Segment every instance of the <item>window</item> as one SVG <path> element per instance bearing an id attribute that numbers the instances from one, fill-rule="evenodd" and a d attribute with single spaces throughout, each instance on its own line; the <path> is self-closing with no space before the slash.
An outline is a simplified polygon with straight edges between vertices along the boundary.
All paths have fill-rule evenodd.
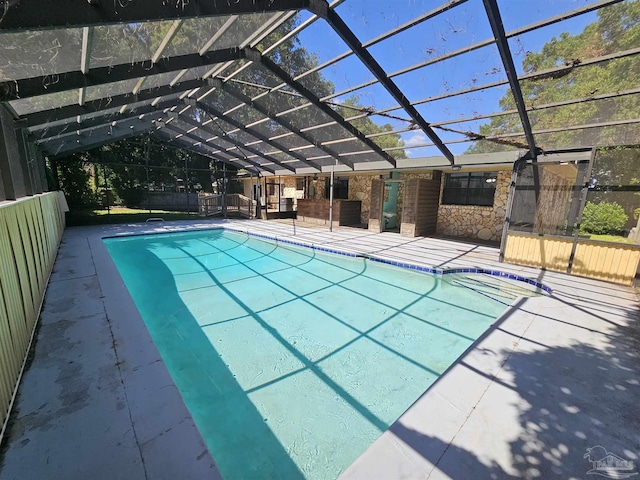
<path id="1" fill-rule="evenodd" d="M 348 199 L 348 177 L 334 177 L 334 199 Z M 327 176 L 325 184 L 325 198 L 328 199 L 330 198 L 330 177 Z"/>
<path id="2" fill-rule="evenodd" d="M 305 178 L 303 177 L 300 177 L 296 178 L 296 190 L 305 190 Z"/>
<path id="3" fill-rule="evenodd" d="M 445 175 L 445 181 L 442 199 L 442 204 L 453 205 L 462 205 L 493 206 L 497 175 L 497 172 L 469 172 L 467 173 L 453 173 Z"/>

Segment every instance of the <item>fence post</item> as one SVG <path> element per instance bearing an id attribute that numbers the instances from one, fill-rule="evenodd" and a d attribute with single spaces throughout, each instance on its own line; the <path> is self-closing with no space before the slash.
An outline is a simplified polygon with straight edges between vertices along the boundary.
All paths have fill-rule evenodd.
<path id="1" fill-rule="evenodd" d="M 261 205 L 261 189 L 260 174 L 258 173 L 256 181 L 255 196 L 256 194 L 256 207 L 255 218 L 256 218 L 260 219 L 262 206 Z"/>
<path id="2" fill-rule="evenodd" d="M 185 185 L 186 201 L 187 215 L 191 214 L 190 213 L 189 203 L 189 188 L 188 167 L 188 156 L 185 156 L 185 168 L 184 166 L 185 174 Z"/>
<path id="3" fill-rule="evenodd" d="M 150 138 L 147 134 L 146 140 L 145 147 L 146 145 L 145 152 L 145 169 L 146 173 L 147 191 L 147 198 L 149 214 L 151 214 L 151 204 L 150 191 L 149 170 L 149 166 L 150 144 Z"/>
<path id="4" fill-rule="evenodd" d="M 222 206 L 223 216 L 226 220 L 227 216 L 227 186 L 226 167 L 226 163 L 223 163 L 223 189 Z"/>
<path id="5" fill-rule="evenodd" d="M 596 154 L 596 149 L 592 148 L 590 159 L 585 176 L 586 182 L 582 189 L 582 195 L 578 211 L 577 221 L 575 227 L 573 242 L 568 264 L 567 269 L 567 273 L 571 273 L 575 257 L 582 218 L 583 211 L 587 200 L 588 190 L 589 189 L 588 184 L 591 178 L 592 169 Z"/>
<path id="6" fill-rule="evenodd" d="M 504 262 L 504 258 L 508 233 L 511 222 L 512 209 L 516 190 L 516 184 L 518 176 L 518 170 L 522 161 L 518 160 L 514 164 L 512 172 L 506 208 L 505 211 L 505 218 L 501 238 L 499 254 L 499 262 Z M 534 164 L 533 168 L 535 169 L 536 165 Z"/>
<path id="7" fill-rule="evenodd" d="M 251 172 L 250 173 L 250 185 L 249 194 L 248 199 L 249 197 L 248 210 L 248 218 L 251 218 L 252 205 L 253 187 L 253 176 Z"/>

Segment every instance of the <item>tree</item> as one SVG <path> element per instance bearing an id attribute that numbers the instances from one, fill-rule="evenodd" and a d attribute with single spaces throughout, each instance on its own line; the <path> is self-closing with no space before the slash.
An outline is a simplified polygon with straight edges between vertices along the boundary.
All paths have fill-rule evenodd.
<path id="1" fill-rule="evenodd" d="M 368 135 L 393 131 L 393 126 L 388 123 L 380 125 L 376 124 L 368 115 L 351 121 L 350 123 L 360 130 L 363 134 Z M 351 96 L 335 109 L 345 118 L 349 118 L 362 113 L 369 113 L 368 109 L 361 104 L 358 96 Z M 383 149 L 388 148 L 403 147 L 404 143 L 399 134 L 389 133 L 390 134 L 379 136 L 374 138 L 375 143 Z M 406 158 L 405 150 L 400 149 L 389 151 L 390 155 L 397 159 L 401 159 Z"/>
<path id="2" fill-rule="evenodd" d="M 222 164 L 202 155 L 175 147 L 152 137 L 148 138 L 138 137 L 133 139 L 117 142 L 102 148 L 102 158 L 110 168 L 113 174 L 111 183 L 117 195 L 124 199 L 129 194 L 131 204 L 144 199 L 144 193 L 148 188 L 154 191 L 176 191 L 181 188 L 191 192 L 201 190 L 207 192 L 212 192 L 212 176 L 216 177 L 216 172 L 224 170 Z M 228 165 L 225 169 L 229 176 L 235 176 L 237 169 Z M 147 142 L 149 150 L 148 161 L 146 152 Z M 150 166 L 147 176 L 146 164 Z M 147 188 L 147 177 L 150 184 Z"/>
<path id="3" fill-rule="evenodd" d="M 147 175 L 151 190 L 175 186 L 180 178 L 190 185 L 200 185 L 206 190 L 210 190 L 212 181 L 219 184 L 221 163 L 165 144 L 155 140 L 150 141 L 149 164 L 159 166 L 148 171 L 143 167 L 147 159 L 143 141 L 138 138 L 118 142 L 73 156 L 85 162 L 105 163 L 109 167 L 103 174 L 119 199 L 127 205 L 136 206 L 140 204 L 147 189 Z M 331 118 L 289 86 L 269 91 L 283 82 L 258 62 L 249 63 L 240 59 L 219 74 L 220 79 L 227 81 L 230 87 L 252 98 L 268 92 L 255 102 L 271 112 L 281 112 L 292 109 L 296 110 L 280 117 L 300 129 L 330 122 Z M 108 65 L 151 58 L 173 25 L 172 21 L 124 25 L 123 31 L 113 28 L 98 29 L 92 56 L 98 59 L 97 65 Z M 264 52 L 266 46 L 285 38 L 281 44 L 265 54 L 291 76 L 296 77 L 318 66 L 318 57 L 304 49 L 297 35 L 287 35 L 299 25 L 300 20 L 293 16 L 267 37 L 257 48 Z M 205 43 L 227 19 L 213 18 L 184 22 L 171 42 L 163 52 L 164 56 L 182 55 Z M 214 118 L 202 109 L 190 108 L 184 113 L 200 123 L 210 119 L 208 131 L 214 130 L 219 132 L 213 142 L 224 148 L 255 141 L 255 136 L 219 118 Z M 242 102 L 222 89 L 216 89 L 201 100 L 245 125 L 263 118 L 263 114 L 247 105 L 237 108 Z M 265 19 L 262 15 L 240 17 L 229 31 L 209 48 L 214 49 L 226 47 L 244 36 L 233 32 L 236 27 L 246 34 L 258 28 Z M 314 71 L 298 79 L 305 87 L 321 98 L 334 94 L 334 84 L 322 76 L 322 71 Z M 308 143 L 296 135 L 280 136 L 277 141 L 284 146 L 284 153 L 270 153 L 274 149 L 266 142 L 255 144 L 253 148 L 283 160 L 289 159 L 285 150 Z M 350 122 L 366 134 L 391 132 L 394 128 L 388 123 L 377 125 L 369 115 Z M 354 95 L 342 104 L 331 106 L 345 118 L 370 111 Z M 268 120 L 250 127 L 267 137 L 279 136 L 289 131 L 276 121 Z M 341 127 L 334 125 L 314 130 L 311 134 L 324 141 L 351 135 Z M 383 148 L 403 147 L 403 143 L 399 135 L 391 133 L 374 138 L 375 142 Z M 108 97 L 115 83 L 92 90 L 93 95 Z M 164 74 L 146 80 L 143 89 L 157 83 L 157 77 L 162 77 L 165 84 L 171 74 Z M 400 149 L 390 152 L 395 158 L 405 158 L 405 150 Z M 340 153 L 355 141 L 331 147 Z M 203 67 L 186 75 L 202 75 L 211 67 Z M 185 160 L 191 168 L 189 178 L 185 179 Z M 234 176 L 236 168 L 227 165 L 228 176 Z M 241 66 L 245 68 L 229 79 L 225 78 Z M 182 125 L 178 117 L 174 124 L 190 129 L 191 125 Z M 234 149 L 234 154 L 244 155 L 244 149 Z"/>
<path id="4" fill-rule="evenodd" d="M 546 43 L 540 52 L 528 52 L 523 61 L 524 73 L 533 73 L 560 66 L 567 66 L 565 70 L 541 77 L 520 82 L 525 104 L 530 108 L 571 99 L 576 99 L 637 88 L 640 60 L 639 56 L 629 56 L 590 66 L 576 68 L 583 60 L 611 54 L 636 47 L 640 42 L 640 1 L 626 1 L 599 9 L 597 21 L 590 24 L 578 35 L 564 33 Z M 636 94 L 530 111 L 529 116 L 534 130 L 548 129 L 634 118 L 640 106 L 640 95 Z M 635 134 L 625 127 L 607 127 L 585 130 L 569 130 L 536 135 L 536 142 L 544 149 L 621 143 L 634 143 L 640 140 L 635 126 Z M 480 128 L 480 135 L 493 136 L 521 132 L 522 128 L 517 115 L 505 115 L 494 119 Z M 500 145 L 482 142 L 469 149 L 467 153 L 479 153 L 501 150 Z M 500 100 L 500 107 L 504 110 L 516 109 L 513 97 L 510 92 Z M 523 137 L 509 139 L 525 143 Z"/>
<path id="5" fill-rule="evenodd" d="M 97 200 L 94 189 L 91 184 L 91 173 L 92 165 L 84 158 L 77 156 L 64 161 L 57 162 L 57 177 L 60 188 L 64 193 L 70 207 L 86 207 L 95 206 Z"/>
<path id="6" fill-rule="evenodd" d="M 297 35 L 288 37 L 276 48 L 265 54 L 293 78 L 318 66 L 318 57 L 302 46 Z M 260 64 L 253 63 L 228 80 L 231 89 L 236 89 L 246 96 L 253 98 L 283 83 L 279 79 Z M 259 98 L 255 103 L 271 112 L 283 112 L 309 103 L 307 99 L 287 85 Z M 301 129 L 307 127 L 331 122 L 331 118 L 311 104 L 289 114 L 283 115 L 283 119 Z M 325 78 L 319 70 L 301 77 L 297 80 L 319 98 L 333 94 L 335 90 L 334 84 Z M 223 113 L 242 103 L 230 94 L 217 90 L 205 98 L 205 102 Z M 299 18 L 292 17 L 260 43 L 256 49 L 263 51 L 269 46 L 280 40 L 299 25 Z M 358 96 L 353 96 L 341 104 L 332 107 L 344 117 L 350 117 L 367 110 L 359 101 Z M 379 133 L 393 130 L 390 124 L 377 125 L 369 116 L 350 122 L 366 134 Z M 245 124 L 249 124 L 264 117 L 257 110 L 244 106 L 229 114 L 235 119 Z M 277 136 L 287 131 L 276 122 L 269 120 L 251 127 L 267 137 Z M 219 119 L 211 124 L 223 132 L 222 138 L 230 136 L 229 140 L 243 142 L 247 137 L 244 132 L 227 133 L 236 129 L 229 124 Z M 323 141 L 336 139 L 335 135 L 351 136 L 343 129 L 335 126 L 314 130 L 311 134 Z M 376 137 L 374 141 L 383 148 L 401 147 L 403 145 L 399 135 L 391 134 L 387 136 Z M 297 136 L 277 139 L 286 147 L 292 148 L 301 144 Z M 200 122 L 200 111 L 191 108 L 187 113 Z M 261 143 L 253 147 L 264 152 L 272 150 L 271 146 Z M 394 150 L 390 154 L 397 158 L 405 158 L 404 150 Z M 235 63 L 221 78 L 244 63 L 240 61 Z"/>
<path id="7" fill-rule="evenodd" d="M 92 171 L 96 190 L 102 192 L 107 188 L 112 189 L 117 202 L 132 207 L 138 207 L 144 199 L 147 191 L 178 191 L 179 184 L 191 192 L 199 191 L 212 192 L 212 177 L 220 177 L 215 172 L 223 170 L 222 162 L 216 162 L 207 157 L 175 147 L 152 137 L 137 137 L 130 139 L 122 140 L 102 147 L 75 154 L 59 161 L 58 165 L 64 165 L 67 170 L 78 169 L 82 166 L 95 165 L 100 167 Z M 86 189 L 91 173 L 85 173 L 76 190 Z M 233 178 L 238 171 L 235 167 L 228 165 L 223 169 L 227 172 L 227 178 Z M 146 153 L 147 141 L 149 150 L 148 163 Z M 146 165 L 150 165 L 147 173 Z"/>

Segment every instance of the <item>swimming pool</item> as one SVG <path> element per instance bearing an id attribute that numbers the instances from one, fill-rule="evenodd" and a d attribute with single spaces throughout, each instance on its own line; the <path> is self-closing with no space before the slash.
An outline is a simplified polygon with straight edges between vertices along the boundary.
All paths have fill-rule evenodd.
<path id="1" fill-rule="evenodd" d="M 506 305 L 473 290 L 442 281 L 442 277 L 393 267 L 363 259 L 331 254 L 261 239 L 220 229 L 193 232 L 110 238 L 104 241 L 224 478 L 336 478 L 448 368 L 496 319 Z"/>

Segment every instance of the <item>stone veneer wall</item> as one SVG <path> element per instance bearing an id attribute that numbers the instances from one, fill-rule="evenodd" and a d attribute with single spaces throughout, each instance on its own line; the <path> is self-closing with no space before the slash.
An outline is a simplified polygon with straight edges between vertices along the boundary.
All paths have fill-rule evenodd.
<path id="1" fill-rule="evenodd" d="M 330 181 L 329 177 L 318 177 L 316 182 L 310 181 L 310 189 L 315 189 L 315 194 L 313 195 L 313 199 L 325 199 L 325 184 Z"/>
<path id="2" fill-rule="evenodd" d="M 439 205 L 438 216 L 436 234 L 461 237 L 476 238 L 484 240 L 499 241 L 501 236 L 506 213 L 506 208 L 511 172 L 511 171 L 498 171 L 493 207 L 452 205 Z M 444 178 L 442 183 L 444 187 Z"/>
<path id="3" fill-rule="evenodd" d="M 357 200 L 361 201 L 361 223 L 367 225 L 369 220 L 371 190 L 372 180 L 378 177 L 378 175 L 355 175 L 349 176 L 348 197 L 349 200 Z"/>
<path id="4" fill-rule="evenodd" d="M 280 183 L 282 186 L 283 190 L 286 188 L 291 188 L 295 190 L 297 183 L 297 177 L 286 176 L 282 176 L 281 178 L 280 176 Z"/>

